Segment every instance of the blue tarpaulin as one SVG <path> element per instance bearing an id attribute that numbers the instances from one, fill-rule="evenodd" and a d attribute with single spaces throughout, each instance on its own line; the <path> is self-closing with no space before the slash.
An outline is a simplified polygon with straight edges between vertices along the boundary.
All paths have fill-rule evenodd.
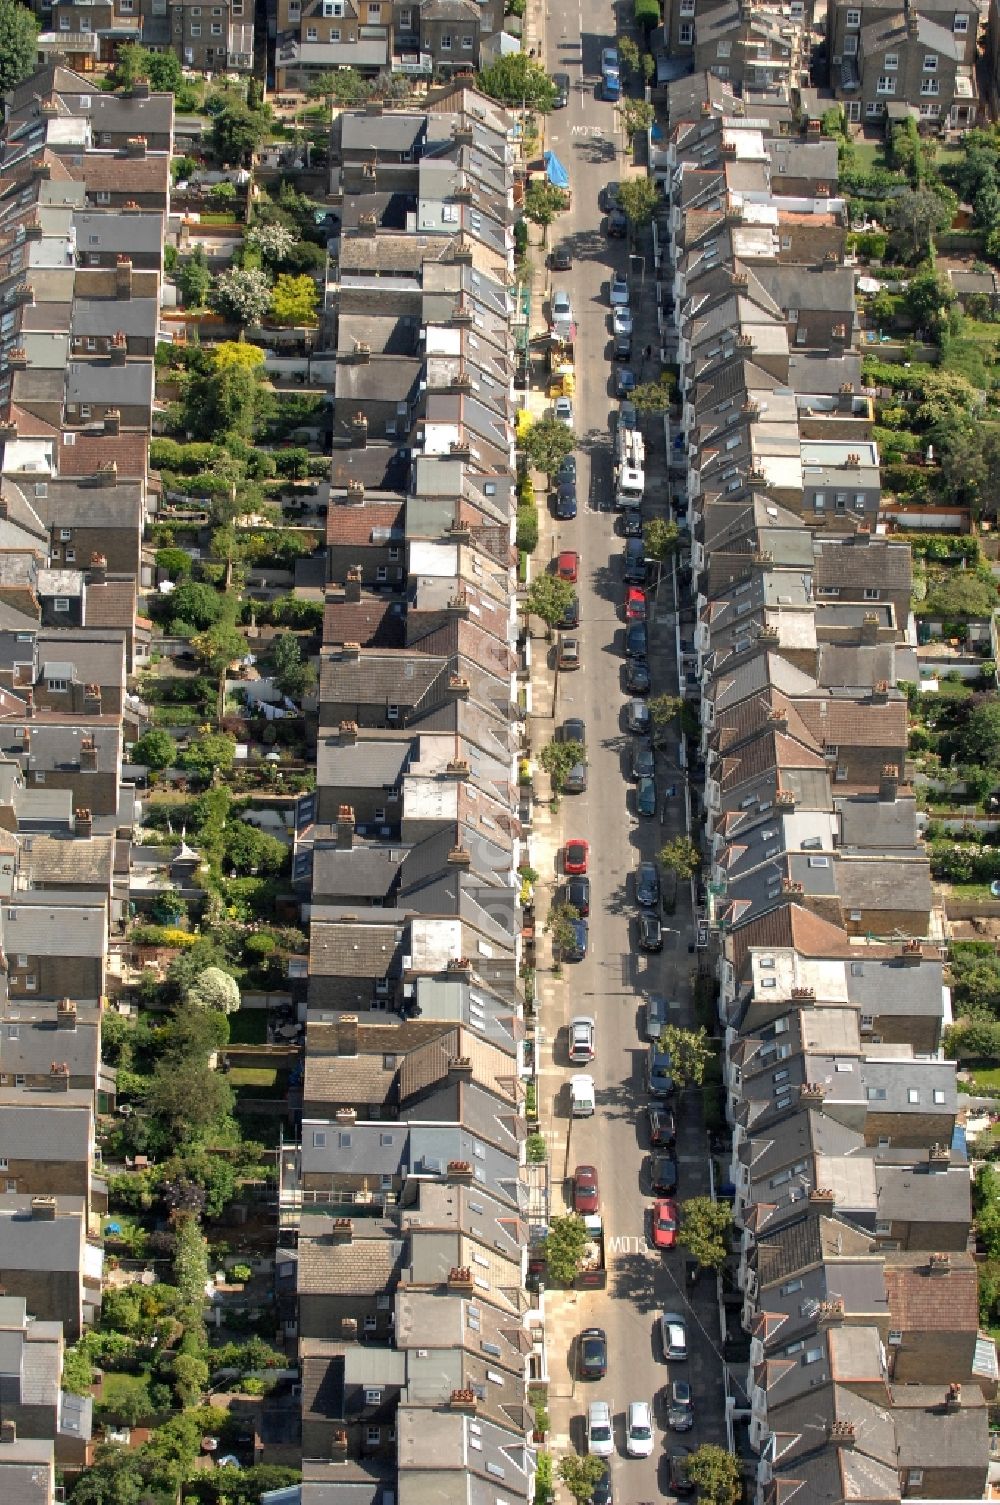
<path id="1" fill-rule="evenodd" d="M 554 152 L 546 151 L 544 155 L 544 164 L 549 182 L 557 188 L 565 190 L 569 188 L 569 174 Z"/>

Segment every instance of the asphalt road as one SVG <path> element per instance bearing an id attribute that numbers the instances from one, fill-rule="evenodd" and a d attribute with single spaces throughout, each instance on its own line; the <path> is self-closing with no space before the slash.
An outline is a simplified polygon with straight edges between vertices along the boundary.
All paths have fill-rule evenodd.
<path id="1" fill-rule="evenodd" d="M 670 1446 L 723 1440 L 722 1395 L 714 1282 L 702 1281 L 688 1300 L 681 1251 L 657 1253 L 650 1242 L 642 996 L 659 991 L 676 1003 L 672 1019 L 691 1025 L 691 898 L 682 884 L 675 915 L 664 916 L 665 948 L 661 955 L 641 956 L 635 945 L 634 868 L 683 828 L 683 780 L 672 748 L 658 758 L 657 787 L 664 819 L 637 819 L 628 768 L 632 742 L 625 725 L 622 541 L 612 508 L 611 433 L 613 412 L 609 280 L 611 270 L 629 271 L 628 245 L 607 239 L 597 197 L 603 185 L 626 174 L 614 107 L 599 98 L 600 49 L 615 43 L 615 12 L 600 0 L 552 0 L 547 12 L 545 54 L 548 71 L 570 74 L 569 107 L 548 117 L 545 146 L 555 151 L 571 174 L 572 206 L 549 231 L 551 244 L 567 243 L 575 256 L 572 272 L 554 275 L 554 285 L 571 291 L 577 328 L 578 518 L 553 525 L 553 548 L 575 548 L 580 554 L 582 672 L 560 677 L 556 720 L 581 715 L 587 724 L 590 786 L 585 795 L 563 797 L 562 836 L 587 838 L 591 845 L 590 953 L 584 962 L 567 968 L 566 1011 L 592 1014 L 597 1022 L 597 1057 L 591 1066 L 599 1096 L 597 1116 L 571 1125 L 566 1162 L 597 1165 L 609 1252 L 608 1291 L 574 1298 L 573 1326 L 600 1325 L 609 1333 L 609 1372 L 602 1383 L 576 1382 L 564 1416 L 552 1415 L 555 1432 L 568 1431 L 576 1448 L 584 1451 L 583 1413 L 593 1397 L 614 1403 L 617 1451 L 612 1467 L 616 1505 L 668 1496 L 666 1459 Z M 656 1319 L 666 1308 L 685 1311 L 692 1357 L 672 1374 L 693 1384 L 697 1425 L 681 1438 L 667 1431 L 663 1391 L 672 1373 L 661 1356 Z M 678 1104 L 680 1198 L 708 1191 L 707 1147 L 697 1094 L 687 1093 Z M 653 693 L 677 693 L 671 579 L 667 572 L 651 620 Z M 628 1459 L 625 1454 L 624 1411 L 633 1398 L 653 1401 L 658 1431 L 651 1459 Z M 633 275 L 634 349 L 658 348 L 651 257 L 644 280 Z M 663 441 L 647 426 L 647 517 L 668 514 Z M 569 1071 L 564 1030 L 556 1043 L 555 1061 Z M 653 361 L 635 367 L 639 381 L 657 374 Z"/>

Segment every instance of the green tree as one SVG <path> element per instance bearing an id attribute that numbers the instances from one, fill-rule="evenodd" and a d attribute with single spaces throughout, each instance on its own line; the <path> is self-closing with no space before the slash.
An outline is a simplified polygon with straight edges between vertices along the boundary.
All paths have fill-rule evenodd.
<path id="1" fill-rule="evenodd" d="M 307 86 L 307 97 L 320 98 L 330 104 L 334 103 L 344 108 L 354 107 L 365 102 L 373 93 L 372 83 L 351 66 L 322 73 Z"/>
<path id="2" fill-rule="evenodd" d="M 114 83 L 118 88 L 130 92 L 138 82 L 148 82 L 150 62 L 152 55 L 150 50 L 138 43 L 125 43 L 116 50 L 113 73 Z"/>
<path id="3" fill-rule="evenodd" d="M 173 1381 L 178 1400 L 182 1406 L 190 1406 L 200 1401 L 209 1384 L 209 1367 L 206 1361 L 194 1355 L 182 1352 L 177 1354 L 173 1363 Z"/>
<path id="4" fill-rule="evenodd" d="M 732 1208 L 728 1202 L 718 1202 L 707 1196 L 697 1196 L 681 1201 L 678 1237 L 679 1243 L 692 1255 L 699 1267 L 706 1269 L 720 1269 L 728 1255 L 728 1237 L 732 1222 Z"/>
<path id="5" fill-rule="evenodd" d="M 239 987 L 234 978 L 222 969 L 217 967 L 209 967 L 202 972 L 196 982 L 188 989 L 185 1002 L 191 1006 L 205 1010 L 215 1010 L 227 1015 L 235 1012 L 240 1008 L 241 998 Z"/>
<path id="6" fill-rule="evenodd" d="M 172 620 L 187 624 L 200 631 L 210 628 L 222 618 L 224 607 L 224 598 L 212 587 L 201 582 L 185 581 L 169 594 L 168 603 Z"/>
<path id="7" fill-rule="evenodd" d="M 983 766 L 995 766 L 1000 760 L 1000 698 L 991 697 L 978 703 L 966 718 L 957 738 L 958 750 L 962 761 Z"/>
<path id="8" fill-rule="evenodd" d="M 558 213 L 564 212 L 569 206 L 568 194 L 542 178 L 532 178 L 525 191 L 522 208 L 524 218 L 546 230 Z"/>
<path id="9" fill-rule="evenodd" d="M 149 85 L 154 92 L 175 93 L 183 88 L 184 79 L 180 61 L 174 52 L 150 52 L 147 65 Z"/>
<path id="10" fill-rule="evenodd" d="M 706 1069 L 716 1053 L 703 1027 L 693 1030 L 669 1023 L 660 1034 L 660 1045 L 671 1057 L 671 1074 L 678 1088 L 703 1084 Z"/>
<path id="11" fill-rule="evenodd" d="M 272 293 L 270 281 L 265 272 L 259 269 L 234 268 L 219 275 L 212 296 L 212 304 L 218 311 L 242 325 L 259 325 L 271 307 Z"/>
<path id="12" fill-rule="evenodd" d="M 31 11 L 17 0 L 0 0 L 0 96 L 13 89 L 33 72 L 36 67 L 38 23 Z"/>
<path id="13" fill-rule="evenodd" d="M 172 547 L 164 547 L 156 551 L 155 562 L 158 569 L 163 571 L 171 581 L 178 583 L 190 578 L 192 567 L 192 560 L 190 554 L 184 549 Z"/>
<path id="14" fill-rule="evenodd" d="M 656 75 L 656 60 L 652 54 L 648 52 L 644 52 L 641 59 L 643 78 L 647 87 L 652 85 Z"/>
<path id="15" fill-rule="evenodd" d="M 226 864 L 242 875 L 257 873 L 263 875 L 275 875 L 284 871 L 289 864 L 290 848 L 278 838 L 260 830 L 247 822 L 232 819 L 227 822 L 224 841 L 224 857 Z"/>
<path id="16" fill-rule="evenodd" d="M 575 595 L 574 589 L 571 583 L 553 574 L 546 573 L 537 577 L 532 582 L 525 596 L 525 607 L 527 612 L 541 618 L 550 629 L 555 627 L 564 617 Z"/>
<path id="17" fill-rule="evenodd" d="M 243 101 L 230 97 L 213 119 L 211 138 L 212 149 L 219 160 L 226 164 L 247 165 L 267 134 L 270 123 L 270 108 L 252 109 Z"/>
<path id="18" fill-rule="evenodd" d="M 652 30 L 661 23 L 661 17 L 659 0 L 634 0 L 634 18 L 637 24 L 647 36 Z"/>
<path id="19" fill-rule="evenodd" d="M 185 1307 L 201 1309 L 204 1305 L 209 1277 L 209 1255 L 208 1246 L 197 1219 L 190 1216 L 182 1216 L 177 1219 L 175 1233 L 175 1245 L 172 1263 L 173 1284 L 177 1287 Z"/>
<path id="20" fill-rule="evenodd" d="M 232 211 L 237 198 L 237 192 L 234 184 L 228 179 L 223 179 L 211 186 L 209 193 L 209 198 L 212 209 L 218 213 Z"/>
<path id="21" fill-rule="evenodd" d="M 649 699 L 648 707 L 654 727 L 660 730 L 667 728 L 675 719 L 679 717 L 684 707 L 684 702 L 681 697 L 664 694 Z"/>
<path id="22" fill-rule="evenodd" d="M 948 620 L 963 617 L 988 618 L 997 602 L 997 588 L 990 576 L 979 574 L 972 570 L 951 570 L 932 587 L 921 610 L 922 616 L 940 616 Z"/>
<path id="23" fill-rule="evenodd" d="M 904 301 L 910 315 L 919 329 L 924 329 L 934 338 L 939 338 L 943 330 L 947 329 L 949 311 L 955 303 L 956 295 L 951 283 L 945 275 L 932 269 L 927 269 L 917 273 L 910 281 L 907 287 Z"/>
<path id="24" fill-rule="evenodd" d="M 576 741 L 562 741 L 553 739 L 544 746 L 539 757 L 539 761 L 543 769 L 549 774 L 553 793 L 558 794 L 562 792 L 566 779 L 573 768 L 585 760 L 586 752 L 583 744 Z"/>
<path id="25" fill-rule="evenodd" d="M 258 222 L 248 227 L 244 236 L 244 244 L 255 248 L 260 252 L 263 259 L 275 263 L 281 263 L 292 255 L 296 247 L 297 237 L 291 229 L 283 224 Z"/>
<path id="26" fill-rule="evenodd" d="M 566 1454 L 559 1461 L 557 1466 L 559 1477 L 578 1505 L 587 1505 L 592 1500 L 596 1486 L 604 1474 L 605 1464 L 601 1458 L 589 1454 L 581 1456 L 574 1454 Z"/>
<path id="27" fill-rule="evenodd" d="M 522 444 L 526 458 L 533 468 L 551 476 L 557 471 L 561 463 L 575 448 L 575 437 L 567 426 L 552 418 L 541 418 L 530 424 L 525 431 Z"/>
<path id="28" fill-rule="evenodd" d="M 643 98 L 624 96 L 619 103 L 618 108 L 623 131 L 627 142 L 631 142 L 635 135 L 648 132 L 655 119 L 654 106 Z M 656 189 L 654 180 L 644 177 L 628 180 L 620 186 L 625 187 L 632 182 L 648 184 L 653 187 L 656 197 Z"/>
<path id="29" fill-rule="evenodd" d="M 173 765 L 177 756 L 177 745 L 172 736 L 164 729 L 154 727 L 147 731 L 134 745 L 131 760 L 156 772 Z"/>
<path id="30" fill-rule="evenodd" d="M 959 1061 L 982 1060 L 1000 1060 L 1000 1021 L 984 1018 L 962 1020 L 945 1030 L 943 1040 L 944 1053 L 948 1059 Z"/>
<path id="31" fill-rule="evenodd" d="M 173 1143 L 188 1139 L 216 1126 L 233 1112 L 234 1096 L 224 1077 L 193 1057 L 173 1054 L 159 1059 L 145 1091 L 145 1103 L 148 1111 L 162 1122 Z"/>
<path id="32" fill-rule="evenodd" d="M 931 247 L 934 236 L 951 226 L 957 207 L 957 197 L 947 189 L 922 187 L 914 189 L 908 188 L 888 201 L 886 212 L 887 222 L 907 247 L 914 259 L 926 254 Z"/>
<path id="33" fill-rule="evenodd" d="M 546 917 L 545 930 L 551 937 L 553 948 L 560 955 L 572 949 L 575 939 L 573 924 L 580 919 L 579 911 L 570 904 L 560 903 L 551 906 Z"/>
<path id="34" fill-rule="evenodd" d="M 665 562 L 674 552 L 678 546 L 680 532 L 677 523 L 663 518 L 653 518 L 644 526 L 644 541 L 647 556 L 661 563 Z"/>
<path id="35" fill-rule="evenodd" d="M 687 1457 L 687 1471 L 689 1480 L 697 1486 L 702 1505 L 735 1505 L 740 1498 L 742 1487 L 740 1460 L 718 1444 L 703 1443 Z"/>
<path id="36" fill-rule="evenodd" d="M 980 1240 L 991 1259 L 1000 1258 L 1000 1176 L 992 1164 L 985 1164 L 977 1170 L 973 1184 L 973 1203 L 976 1229 Z"/>
<path id="37" fill-rule="evenodd" d="M 236 740 L 228 734 L 208 733 L 196 739 L 180 756 L 179 763 L 184 769 L 208 776 L 217 769 L 223 772 L 228 771 L 232 768 L 235 757 Z"/>
<path id="38" fill-rule="evenodd" d="M 316 673 L 313 665 L 303 658 L 301 640 L 292 632 L 283 632 L 275 637 L 271 644 L 270 655 L 274 680 L 280 692 L 294 700 L 300 700 L 302 696 L 314 687 L 316 680 Z"/>
<path id="39" fill-rule="evenodd" d="M 629 72 L 634 72 L 638 70 L 640 65 L 640 54 L 638 45 L 634 39 L 628 36 L 622 36 L 618 41 L 618 49 L 620 61 L 623 68 Z"/>
<path id="40" fill-rule="evenodd" d="M 283 272 L 277 279 L 271 297 L 271 315 L 276 322 L 288 326 L 311 326 L 317 322 L 318 289 L 314 278 L 307 274 L 295 276 Z"/>
<path id="41" fill-rule="evenodd" d="M 217 720 L 221 723 L 223 715 L 226 675 L 232 664 L 246 654 L 247 646 L 245 638 L 230 621 L 221 620 L 191 639 L 191 646 L 203 668 L 218 678 Z"/>
<path id="42" fill-rule="evenodd" d="M 578 1274 L 588 1240 L 586 1227 L 582 1218 L 574 1213 L 561 1216 L 555 1216 L 550 1219 L 548 1230 L 542 1244 L 549 1279 L 559 1285 L 570 1285 Z"/>
<path id="43" fill-rule="evenodd" d="M 550 111 L 554 106 L 557 95 L 556 89 L 541 63 L 529 57 L 526 53 L 520 52 L 499 57 L 479 74 L 478 87 L 490 97 L 505 105 L 525 108 L 544 113 Z"/>
<path id="44" fill-rule="evenodd" d="M 676 874 L 678 878 L 690 878 L 699 870 L 701 863 L 701 853 L 697 845 L 688 836 L 680 836 L 666 843 L 660 850 L 659 861 L 665 869 Z"/>
<path id="45" fill-rule="evenodd" d="M 669 409 L 674 396 L 674 386 L 672 378 L 662 374 L 657 380 L 638 384 L 632 394 L 632 400 L 640 413 L 661 413 Z"/>
<path id="46" fill-rule="evenodd" d="M 650 223 L 660 200 L 660 194 L 653 179 L 644 176 L 627 178 L 620 184 L 618 200 L 619 206 L 625 214 L 633 231 Z M 623 126 L 628 125 L 633 117 L 627 117 L 623 110 Z M 630 135 L 637 129 L 641 129 L 642 125 L 633 125 Z M 636 106 L 645 101 L 631 101 Z"/>

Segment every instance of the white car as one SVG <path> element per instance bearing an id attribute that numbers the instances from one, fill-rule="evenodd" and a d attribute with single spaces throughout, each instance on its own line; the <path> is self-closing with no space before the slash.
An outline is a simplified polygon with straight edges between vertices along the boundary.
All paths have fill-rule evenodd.
<path id="1" fill-rule="evenodd" d="M 626 1451 L 629 1457 L 647 1457 L 652 1454 L 654 1447 L 654 1437 L 650 1404 L 645 1401 L 633 1401 L 628 1406 L 626 1416 Z"/>
<path id="2" fill-rule="evenodd" d="M 604 1401 L 594 1401 L 589 1404 L 587 1415 L 587 1445 L 589 1454 L 599 1457 L 611 1457 L 614 1452 L 614 1439 L 611 1413 L 609 1404 Z"/>
<path id="3" fill-rule="evenodd" d="M 629 285 L 627 277 L 623 274 L 613 272 L 610 284 L 610 302 L 612 307 L 629 306 Z"/>
<path id="4" fill-rule="evenodd" d="M 552 295 L 551 304 L 551 322 L 554 324 L 574 322 L 570 294 L 565 290 L 555 290 Z"/>
<path id="5" fill-rule="evenodd" d="M 555 401 L 553 411 L 553 417 L 568 428 L 573 429 L 575 421 L 574 409 L 572 399 L 567 396 L 558 396 Z"/>
<path id="6" fill-rule="evenodd" d="M 613 333 L 616 337 L 623 336 L 631 336 L 633 332 L 633 319 L 630 309 L 626 306 L 615 306 L 613 313 Z"/>

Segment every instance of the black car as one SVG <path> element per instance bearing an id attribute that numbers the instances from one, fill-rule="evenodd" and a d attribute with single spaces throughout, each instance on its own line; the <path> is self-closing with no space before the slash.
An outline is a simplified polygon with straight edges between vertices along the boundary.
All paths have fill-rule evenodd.
<path id="1" fill-rule="evenodd" d="M 645 659 L 629 659 L 626 668 L 626 688 L 631 694 L 638 695 L 648 694 L 651 686 L 651 678 L 648 663 Z"/>
<path id="2" fill-rule="evenodd" d="M 620 209 L 614 209 L 609 212 L 607 220 L 607 233 L 610 238 L 625 238 L 628 230 L 628 222 L 626 214 Z"/>
<path id="3" fill-rule="evenodd" d="M 568 271 L 572 269 L 573 262 L 570 250 L 565 245 L 555 248 L 550 255 L 550 268 L 555 271 Z"/>
<path id="4" fill-rule="evenodd" d="M 619 404 L 618 417 L 618 424 L 620 428 L 628 430 L 636 430 L 638 426 L 638 414 L 634 402 L 626 399 Z"/>
<path id="5" fill-rule="evenodd" d="M 571 453 L 565 456 L 561 462 L 555 474 L 554 480 L 557 487 L 570 483 L 576 486 L 577 472 L 576 455 Z"/>
<path id="6" fill-rule="evenodd" d="M 669 1454 L 669 1491 L 677 1496 L 688 1496 L 694 1493 L 695 1486 L 688 1476 L 688 1460 L 691 1450 L 683 1448 L 673 1448 Z"/>
<path id="7" fill-rule="evenodd" d="M 641 817 L 650 818 L 656 816 L 657 804 L 657 797 L 655 779 L 651 776 L 642 776 L 636 782 L 636 814 Z"/>
<path id="8" fill-rule="evenodd" d="M 645 1020 L 647 1040 L 658 1044 L 664 1028 L 669 1022 L 669 1011 L 668 1000 L 661 994 L 651 994 L 647 999 Z"/>
<path id="9" fill-rule="evenodd" d="M 599 194 L 599 207 L 606 212 L 618 208 L 620 189 L 620 182 L 612 180 L 603 186 Z"/>
<path id="10" fill-rule="evenodd" d="M 585 876 L 578 876 L 570 879 L 565 886 L 565 903 L 574 908 L 581 917 L 589 917 L 590 909 L 590 879 Z"/>
<path id="11" fill-rule="evenodd" d="M 639 949 L 646 952 L 660 952 L 663 948 L 663 937 L 662 926 L 658 917 L 650 912 L 644 911 L 638 917 L 638 941 Z"/>
<path id="12" fill-rule="evenodd" d="M 580 1377 L 586 1379 L 601 1379 L 607 1374 L 607 1338 L 605 1330 L 597 1327 L 583 1329 L 579 1336 L 579 1354 L 578 1365 Z"/>
<path id="13" fill-rule="evenodd" d="M 651 1146 L 655 1149 L 671 1149 L 676 1142 L 676 1127 L 673 1111 L 660 1104 L 650 1104 L 647 1108 L 647 1119 Z"/>
<path id="14" fill-rule="evenodd" d="M 632 622 L 625 630 L 625 653 L 628 658 L 635 659 L 646 659 L 648 655 L 648 630 L 646 622 Z"/>
<path id="15" fill-rule="evenodd" d="M 655 756 L 651 743 L 641 739 L 636 739 L 632 744 L 631 771 L 633 779 L 644 777 L 652 777 L 655 773 Z"/>
<path id="16" fill-rule="evenodd" d="M 565 743 L 576 742 L 586 746 L 586 729 L 585 722 L 580 718 L 567 718 L 563 723 L 558 734 L 559 740 Z"/>
<path id="17" fill-rule="evenodd" d="M 641 532 L 637 535 L 627 539 L 623 553 L 623 572 L 626 583 L 642 586 L 646 584 L 647 572 L 645 553 L 645 544 Z"/>
<path id="18" fill-rule="evenodd" d="M 562 618 L 557 625 L 561 630 L 573 630 L 579 626 L 580 614 L 580 604 L 578 595 L 574 593 L 568 603 Z"/>
<path id="19" fill-rule="evenodd" d="M 643 518 L 640 510 L 631 508 L 622 511 L 619 515 L 621 533 L 626 538 L 642 538 L 644 529 Z"/>
<path id="20" fill-rule="evenodd" d="M 593 1487 L 592 1505 L 613 1505 L 612 1477 L 608 1460 L 601 1460 L 603 1467 L 602 1474 Z"/>
<path id="21" fill-rule="evenodd" d="M 615 361 L 630 361 L 632 357 L 632 339 L 631 335 L 622 335 L 614 337 L 613 356 Z"/>
<path id="22" fill-rule="evenodd" d="M 556 91 L 553 107 L 557 109 L 565 108 L 568 104 L 571 82 L 568 74 L 560 72 L 551 75 L 551 79 Z"/>
<path id="23" fill-rule="evenodd" d="M 678 1186 L 678 1165 L 674 1154 L 669 1152 L 654 1153 L 649 1157 L 650 1183 L 653 1194 L 659 1196 L 671 1196 L 675 1194 Z"/>
<path id="24" fill-rule="evenodd" d="M 651 861 L 642 861 L 636 869 L 635 878 L 635 891 L 636 901 L 641 908 L 655 908 L 659 905 L 660 891 L 660 883 L 656 865 Z"/>
<path id="25" fill-rule="evenodd" d="M 576 487 L 575 482 L 567 482 L 560 485 L 557 492 L 554 509 L 556 518 L 560 520 L 571 520 L 576 518 L 578 509 Z"/>

